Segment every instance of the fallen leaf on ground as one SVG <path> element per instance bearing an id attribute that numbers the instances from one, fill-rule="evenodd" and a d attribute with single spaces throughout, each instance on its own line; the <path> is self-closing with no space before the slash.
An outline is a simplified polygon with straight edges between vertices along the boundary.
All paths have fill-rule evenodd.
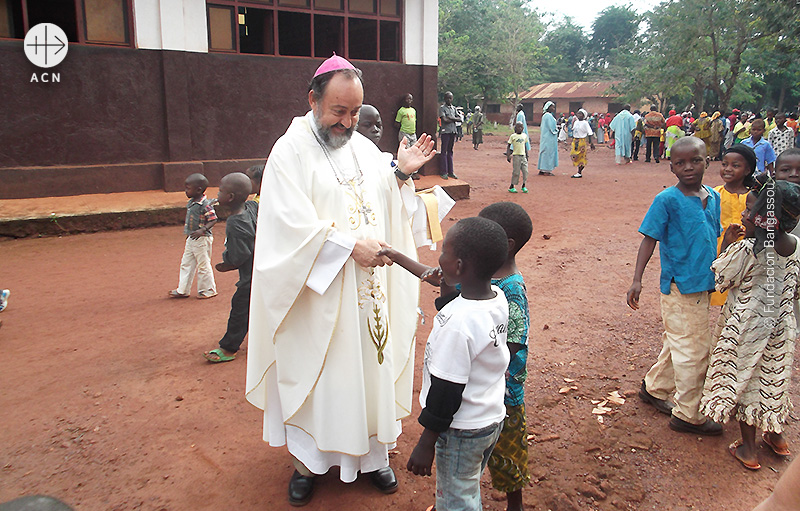
<path id="1" fill-rule="evenodd" d="M 623 405 L 625 402 L 625 398 L 612 396 L 609 396 L 608 401 L 617 405 Z"/>

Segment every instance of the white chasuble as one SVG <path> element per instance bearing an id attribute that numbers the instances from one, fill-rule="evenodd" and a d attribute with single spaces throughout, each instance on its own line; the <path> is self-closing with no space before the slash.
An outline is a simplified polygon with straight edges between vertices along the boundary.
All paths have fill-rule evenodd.
<path id="1" fill-rule="evenodd" d="M 246 391 L 247 400 L 264 411 L 264 440 L 275 446 L 288 444 L 289 451 L 314 473 L 323 473 L 332 465 L 342 466 L 341 480 L 352 481 L 358 470 L 366 472 L 388 465 L 387 448 L 394 444 L 400 432 L 400 419 L 410 414 L 419 281 L 398 265 L 363 269 L 350 257 L 321 296 L 305 285 L 326 240 L 335 234 L 360 239 L 382 240 L 414 259 L 416 251 L 407 213 L 393 171 L 381 158 L 381 153 L 373 143 L 356 132 L 344 147 L 324 152 L 312 129 L 313 113 L 294 119 L 286 133 L 277 141 L 268 159 L 262 182 L 252 285 Z"/>

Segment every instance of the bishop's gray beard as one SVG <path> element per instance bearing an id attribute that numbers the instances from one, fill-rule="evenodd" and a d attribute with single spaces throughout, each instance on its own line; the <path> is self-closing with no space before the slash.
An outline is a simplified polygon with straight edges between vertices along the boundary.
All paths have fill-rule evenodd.
<path id="1" fill-rule="evenodd" d="M 319 119 L 318 119 L 316 111 L 313 111 L 313 119 L 318 133 L 326 145 L 332 149 L 337 149 L 342 147 L 350 140 L 355 129 L 355 124 L 349 128 L 345 128 L 340 123 L 339 125 L 346 130 L 343 134 L 339 135 L 333 133 L 330 126 L 322 126 Z"/>

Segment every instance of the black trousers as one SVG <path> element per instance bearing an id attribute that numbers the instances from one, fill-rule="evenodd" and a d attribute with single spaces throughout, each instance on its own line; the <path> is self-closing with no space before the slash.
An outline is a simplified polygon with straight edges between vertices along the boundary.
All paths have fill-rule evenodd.
<path id="1" fill-rule="evenodd" d="M 636 161 L 637 159 L 638 161 L 638 155 L 641 142 L 641 139 L 637 138 L 633 138 L 632 143 L 631 151 L 632 153 L 632 160 Z"/>
<path id="2" fill-rule="evenodd" d="M 650 162 L 652 154 L 657 162 L 660 160 L 660 137 L 646 137 L 647 140 L 646 145 L 646 155 L 645 160 Z"/>
<path id="3" fill-rule="evenodd" d="M 230 352 L 237 352 L 240 348 L 248 331 L 249 323 L 249 314 L 251 287 L 238 287 L 231 300 L 231 309 L 226 332 L 223 338 L 219 342 L 220 348 Z"/>
<path id="4" fill-rule="evenodd" d="M 456 134 L 454 133 L 440 133 L 440 143 L 441 145 L 439 149 L 440 153 L 440 175 L 454 175 L 453 156 L 453 151 Z"/>

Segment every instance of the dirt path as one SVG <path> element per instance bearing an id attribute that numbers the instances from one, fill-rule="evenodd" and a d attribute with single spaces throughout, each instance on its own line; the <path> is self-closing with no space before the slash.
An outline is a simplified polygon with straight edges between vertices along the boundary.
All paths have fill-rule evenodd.
<path id="1" fill-rule="evenodd" d="M 289 509 L 285 495 L 291 468 L 288 454 L 261 442 L 261 413 L 243 400 L 245 360 L 213 366 L 201 359 L 201 351 L 214 347 L 223 332 L 236 275 L 216 274 L 220 296 L 212 300 L 168 300 L 165 292 L 175 287 L 183 242 L 179 226 L 57 238 L 19 240 L 0 244 L 3 271 L 0 286 L 13 289 L 9 308 L 2 313 L 0 379 L 0 502 L 35 493 L 59 497 L 79 510 L 256 510 Z M 614 166 L 612 152 L 602 146 L 592 154 L 583 180 L 569 179 L 573 169 L 564 150 L 556 177 L 530 176 L 528 194 L 511 195 L 506 191 L 511 171 L 502 154 L 505 139 L 491 136 L 478 152 L 466 140 L 455 145 L 456 173 L 472 184 L 471 199 L 457 203 L 444 227 L 498 200 L 514 200 L 526 207 L 534 221 L 534 237 L 520 254 L 520 266 L 527 281 L 532 314 L 527 395 L 533 483 L 523 494 L 530 510 L 692 509 L 749 510 L 769 493 L 788 463 L 760 449 L 761 472 L 748 473 L 726 453 L 727 444 L 739 437 L 737 425 L 728 424 L 722 437 L 710 439 L 674 433 L 667 428 L 667 419 L 639 402 L 634 392 L 660 349 L 657 259 L 652 262 L 645 276 L 641 310 L 633 312 L 623 303 L 640 237 L 636 230 L 653 196 L 674 181 L 667 163 Z M 414 478 L 403 468 L 420 430 L 415 417 L 408 418 L 392 462 L 401 484 L 398 494 L 381 496 L 364 479 L 345 486 L 334 473 L 321 478 L 309 510 L 424 510 L 433 500 L 434 479 Z M 599 422 L 591 403 L 617 390 L 632 397 Z M 501 496 L 485 486 L 484 508 L 505 510 Z M 432 318 L 434 290 L 426 286 L 420 299 L 427 318 Z M 224 230 L 219 226 L 214 246 L 214 260 L 220 260 Z M 705 183 L 719 185 L 718 164 L 712 164 Z M 793 419 L 788 431 L 789 442 L 797 447 L 800 435 Z M 417 342 L 420 354 L 431 325 L 420 326 Z M 434 265 L 438 254 L 422 250 L 423 261 Z M 797 375 L 791 390 L 797 402 Z M 536 146 L 530 164 L 535 175 Z"/>

